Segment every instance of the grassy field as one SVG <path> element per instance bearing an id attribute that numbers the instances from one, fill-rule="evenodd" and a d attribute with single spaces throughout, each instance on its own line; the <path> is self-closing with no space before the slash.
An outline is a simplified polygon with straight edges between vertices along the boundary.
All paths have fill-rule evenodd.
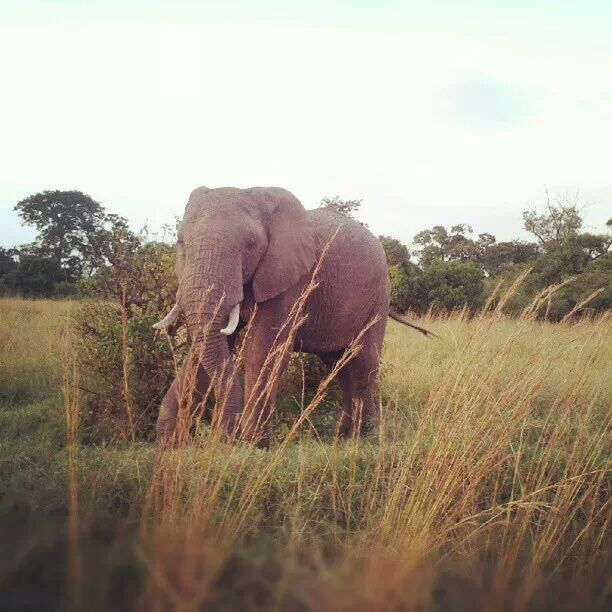
<path id="1" fill-rule="evenodd" d="M 79 442 L 79 367 L 69 342 L 71 303 L 0 299 L 0 609 L 277 610 L 605 610 L 612 604 L 610 551 L 612 418 L 612 319 L 560 325 L 488 316 L 465 321 L 459 316 L 422 321 L 441 337 L 431 340 L 390 321 L 385 347 L 378 427 L 362 441 L 341 442 L 315 432 L 305 423 L 266 452 L 245 444 L 225 445 L 206 429 L 182 449 L 162 449 L 140 442 L 88 447 Z"/>

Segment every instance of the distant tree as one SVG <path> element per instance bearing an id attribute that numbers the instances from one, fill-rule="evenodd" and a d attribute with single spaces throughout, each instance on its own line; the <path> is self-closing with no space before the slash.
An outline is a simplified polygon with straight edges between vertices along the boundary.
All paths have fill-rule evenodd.
<path id="1" fill-rule="evenodd" d="M 567 197 L 559 196 L 552 196 L 546 191 L 546 202 L 545 211 L 541 214 L 534 210 L 524 211 L 522 215 L 525 229 L 536 237 L 541 246 L 545 249 L 555 248 L 576 237 L 581 229 L 583 222 L 578 206 L 577 197 L 571 200 Z"/>
<path id="2" fill-rule="evenodd" d="M 338 195 L 331 197 L 324 197 L 319 204 L 319 208 L 326 208 L 345 216 L 358 221 L 355 216 L 361 207 L 363 202 L 361 199 L 349 200 L 342 200 Z M 359 221 L 362 225 L 366 226 L 366 224 Z"/>
<path id="3" fill-rule="evenodd" d="M 17 265 L 16 258 L 18 251 L 12 248 L 6 249 L 0 246 L 0 278 L 15 269 Z"/>
<path id="4" fill-rule="evenodd" d="M 604 234 L 581 233 L 575 239 L 577 243 L 583 250 L 590 260 L 595 260 L 608 254 L 612 245 L 612 233 Z"/>
<path id="5" fill-rule="evenodd" d="M 18 202 L 15 209 L 25 224 L 35 226 L 40 232 L 35 242 L 27 247 L 30 255 L 53 259 L 64 273 L 64 280 L 72 281 L 85 272 L 91 272 L 92 244 L 104 218 L 104 210 L 101 204 L 79 191 L 45 191 L 32 195 Z"/>
<path id="6" fill-rule="evenodd" d="M 592 310 L 606 308 L 610 297 L 607 287 L 612 280 L 610 272 L 610 249 L 612 245 L 612 236 L 610 232 L 599 234 L 581 232 L 583 222 L 577 202 L 577 198 L 558 197 L 552 198 L 547 194 L 546 210 L 541 214 L 532 210 L 523 212 L 525 228 L 536 236 L 543 251 L 533 263 L 533 271 L 526 281 L 526 286 L 534 293 L 546 287 L 563 281 L 570 277 L 575 277 L 574 281 L 562 289 L 554 298 L 548 310 L 551 319 L 561 318 L 577 304 L 599 289 L 604 289 L 589 306 Z M 607 230 L 611 227 L 612 223 L 607 222 Z"/>
<path id="7" fill-rule="evenodd" d="M 33 255 L 21 255 L 14 269 L 3 276 L 3 285 L 13 293 L 31 297 L 47 297 L 52 295 L 56 284 L 62 281 L 64 277 L 64 271 L 54 259 Z"/>
<path id="8" fill-rule="evenodd" d="M 558 283 L 570 276 L 574 276 L 582 273 L 587 266 L 589 259 L 587 255 L 582 248 L 578 245 L 576 241 L 572 241 L 549 249 L 543 253 L 535 260 L 531 277 L 531 282 L 536 284 L 536 289 L 541 289 L 547 286 Z"/>
<path id="9" fill-rule="evenodd" d="M 600 289 L 604 289 L 588 306 L 591 311 L 600 311 L 612 309 L 612 253 L 608 253 L 592 262 L 587 268 L 584 273 L 579 276 L 576 281 L 567 287 L 567 291 L 573 291 L 572 299 L 574 303 L 584 300 L 587 296 Z"/>
<path id="10" fill-rule="evenodd" d="M 430 229 L 422 231 L 416 234 L 413 241 L 420 248 L 419 259 L 421 265 L 425 267 L 436 262 L 459 261 L 474 261 L 478 258 L 479 248 L 475 241 L 468 236 L 474 231 L 466 224 L 457 224 L 448 230 L 442 226 L 435 226 Z M 484 240 L 488 240 L 491 235 L 483 234 Z"/>
<path id="11" fill-rule="evenodd" d="M 384 249 L 388 265 L 402 268 L 402 267 L 406 268 L 414 265 L 410 260 L 410 252 L 406 246 L 397 239 L 384 235 L 378 237 Z"/>
<path id="12" fill-rule="evenodd" d="M 96 232 L 91 236 L 90 249 L 90 258 L 92 270 L 96 271 L 110 265 L 120 268 L 124 267 L 131 256 L 145 241 L 146 228 L 137 234 L 130 229 L 127 219 L 121 216 L 111 213 L 105 215 Z"/>
<path id="13" fill-rule="evenodd" d="M 403 312 L 407 310 L 413 310 L 419 312 L 427 310 L 428 305 L 422 291 L 421 280 L 424 274 L 419 267 L 411 263 L 408 268 L 392 265 L 388 269 L 390 280 L 390 303 L 392 308 L 399 312 Z"/>
<path id="14" fill-rule="evenodd" d="M 504 270 L 516 264 L 524 264 L 528 262 L 533 261 L 537 258 L 540 252 L 537 244 L 518 240 L 506 242 L 492 243 L 481 249 L 479 261 L 488 276 L 495 276 L 499 274 Z"/>
<path id="15" fill-rule="evenodd" d="M 391 306 L 396 310 L 401 312 L 409 309 L 420 310 L 422 305 L 419 300 L 417 283 L 419 277 L 422 273 L 419 267 L 410 260 L 410 253 L 407 247 L 398 240 L 382 234 L 379 238 L 385 251 L 391 286 Z"/>

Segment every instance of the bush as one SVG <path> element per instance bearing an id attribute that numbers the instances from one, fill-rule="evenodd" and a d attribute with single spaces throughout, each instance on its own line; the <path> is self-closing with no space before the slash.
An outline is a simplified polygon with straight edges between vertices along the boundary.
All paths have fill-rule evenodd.
<path id="1" fill-rule="evenodd" d="M 478 265 L 470 262 L 451 261 L 453 262 L 435 262 L 426 267 L 418 282 L 418 291 L 420 295 L 422 304 L 439 309 L 448 311 L 467 307 L 473 311 L 477 310 L 482 306 L 484 298 L 484 274 Z"/>
<path id="2" fill-rule="evenodd" d="M 416 265 L 411 264 L 408 266 L 389 265 L 388 269 L 390 278 L 391 304 L 392 308 L 400 312 L 411 310 L 419 312 L 427 309 L 427 305 L 423 303 L 422 295 L 419 290 L 419 284 L 422 273 Z"/>
<path id="3" fill-rule="evenodd" d="M 77 310 L 74 320 L 77 339 L 77 349 L 80 372 L 80 385 L 84 393 L 85 403 L 82 419 L 82 430 L 85 442 L 96 442 L 133 437 L 147 440 L 154 438 L 154 426 L 160 401 L 174 377 L 174 363 L 167 337 L 155 333 L 151 326 L 161 317 L 161 313 L 132 311 L 124 327 L 120 304 L 108 302 L 84 301 Z M 127 340 L 127 351 L 124 351 L 124 330 Z M 178 349 L 179 359 L 185 349 Z"/>
<path id="4" fill-rule="evenodd" d="M 154 436 L 154 425 L 161 399 L 174 377 L 175 366 L 171 349 L 166 336 L 155 333 L 151 326 L 166 314 L 174 303 L 177 285 L 174 273 L 174 248 L 168 244 L 153 242 L 143 244 L 140 238 L 121 228 L 109 244 L 107 258 L 112 264 L 100 268 L 94 277 L 79 282 L 79 292 L 91 298 L 82 302 L 75 315 L 75 331 L 82 388 L 85 394 L 85 414 L 83 422 L 86 438 L 91 441 L 133 438 L 150 439 Z M 176 358 L 180 362 L 186 350 L 179 337 Z"/>

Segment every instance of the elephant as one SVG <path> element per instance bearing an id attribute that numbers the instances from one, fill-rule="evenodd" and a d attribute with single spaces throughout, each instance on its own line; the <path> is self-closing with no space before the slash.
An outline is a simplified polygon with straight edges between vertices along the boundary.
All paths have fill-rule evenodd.
<path id="1" fill-rule="evenodd" d="M 211 386 L 215 397 L 219 426 L 230 436 L 238 435 L 261 446 L 266 446 L 279 372 L 284 368 L 293 350 L 317 354 L 329 368 L 337 363 L 359 332 L 365 330 L 360 340 L 361 350 L 340 368 L 338 375 L 343 394 L 343 405 L 339 428 L 340 435 L 348 437 L 366 432 L 375 410 L 380 357 L 388 315 L 427 334 L 431 333 L 406 321 L 390 309 L 390 284 L 385 254 L 380 242 L 365 226 L 347 216 L 322 208 L 307 211 L 292 193 L 280 187 L 214 188 L 199 187 L 190 194 L 177 234 L 176 271 L 179 282 L 175 306 L 154 328 L 169 329 L 181 315 L 187 328 L 189 354 L 162 401 L 156 427 L 158 439 L 167 440 L 176 432 L 179 409 L 189 411 Z M 267 355 L 290 332 L 282 326 L 316 273 L 316 285 L 302 305 L 305 316 L 288 347 L 280 357 L 280 366 L 275 373 Z M 232 354 L 238 332 L 249 322 L 249 331 L 242 347 L 244 363 L 244 395 Z M 187 400 L 179 391 L 186 382 L 189 357 L 198 354 Z M 270 382 L 269 393 L 256 394 L 258 379 Z M 243 397 L 247 399 L 248 415 L 243 414 Z"/>

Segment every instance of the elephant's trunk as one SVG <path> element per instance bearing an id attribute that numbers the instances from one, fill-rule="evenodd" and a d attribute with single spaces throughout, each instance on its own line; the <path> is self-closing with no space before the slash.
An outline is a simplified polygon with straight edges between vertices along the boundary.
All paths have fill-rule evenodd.
<path id="1" fill-rule="evenodd" d="M 217 274 L 210 274 L 200 262 L 190 276 L 182 281 L 180 301 L 185 318 L 191 343 L 190 353 L 187 358 L 194 368 L 200 363 L 213 382 L 216 405 L 215 421 L 222 424 L 229 433 L 233 433 L 237 423 L 237 418 L 242 406 L 242 391 L 233 360 L 229 349 L 227 335 L 233 333 L 238 322 L 239 302 L 242 298 L 242 283 L 239 284 L 240 295 L 212 279 L 225 279 L 232 275 L 225 274 L 227 266 L 218 266 Z M 208 256 L 207 267 L 211 266 Z M 215 258 L 219 263 L 222 258 Z"/>

